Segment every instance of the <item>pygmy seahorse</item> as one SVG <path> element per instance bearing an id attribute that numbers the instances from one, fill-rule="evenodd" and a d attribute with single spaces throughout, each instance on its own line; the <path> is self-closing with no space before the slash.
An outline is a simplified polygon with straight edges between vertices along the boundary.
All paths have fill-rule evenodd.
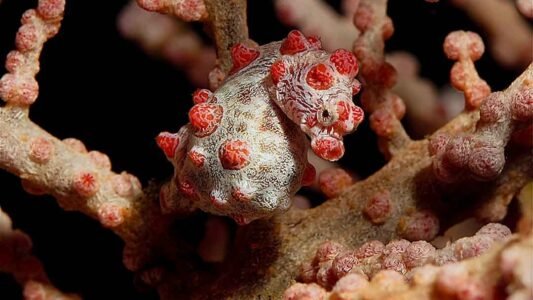
<path id="1" fill-rule="evenodd" d="M 305 36 L 295 29 L 282 41 L 261 46 L 238 44 L 231 48 L 233 67 L 222 85 L 214 92 L 204 89 L 197 90 L 193 95 L 194 105 L 189 112 L 189 122 L 176 133 L 163 132 L 157 138 L 157 143 L 174 166 L 174 175 L 172 180 L 162 187 L 160 197 L 162 210 L 166 212 L 197 208 L 210 213 L 232 217 L 239 224 L 246 224 L 255 219 L 269 216 L 289 208 L 291 199 L 300 187 L 312 183 L 315 176 L 315 169 L 307 160 L 307 135 L 311 138 L 310 146 L 319 157 L 333 162 L 344 155 L 343 136 L 355 130 L 363 118 L 363 111 L 353 103 L 352 96 L 360 90 L 360 84 L 355 77 L 358 71 L 357 59 L 350 51 L 339 49 L 330 54 L 322 50 L 319 39 Z"/>

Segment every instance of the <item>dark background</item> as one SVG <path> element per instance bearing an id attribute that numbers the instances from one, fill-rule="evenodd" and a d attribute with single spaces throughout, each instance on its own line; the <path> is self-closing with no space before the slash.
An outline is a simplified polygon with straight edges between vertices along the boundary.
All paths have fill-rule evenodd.
<path id="1" fill-rule="evenodd" d="M 171 175 L 171 168 L 154 143 L 154 137 L 162 130 L 175 131 L 186 122 L 186 112 L 192 104 L 190 95 L 194 90 L 183 73 L 165 62 L 149 57 L 133 43 L 122 38 L 116 30 L 116 16 L 127 0 L 101 1 L 72 1 L 67 1 L 66 15 L 60 33 L 45 45 L 38 80 L 40 84 L 40 97 L 31 110 L 32 120 L 59 138 L 75 137 L 81 139 L 89 149 L 102 151 L 110 156 L 115 171 L 126 170 L 140 177 L 143 184 L 151 179 L 162 180 Z M 51 197 L 36 197 L 25 194 L 20 187 L 19 179 L 0 170 L 0 205 L 12 217 L 15 227 L 23 230 L 33 238 L 34 252 L 42 261 L 53 283 L 62 290 L 81 294 L 86 299 L 156 299 L 154 292 L 138 292 L 133 285 L 133 276 L 121 265 L 122 242 L 113 233 L 100 227 L 96 222 L 78 213 L 62 211 Z M 451 62 L 444 57 L 441 45 L 448 32 L 459 29 L 481 31 L 462 13 L 444 1 L 437 4 L 429 4 L 422 0 L 392 0 L 388 8 L 397 30 L 387 45 L 388 50 L 402 49 L 413 53 L 420 59 L 422 76 L 430 78 L 439 85 L 447 84 Z M 341 163 L 363 177 L 368 176 L 384 163 L 376 148 L 374 138 L 365 122 L 360 130 L 347 138 L 347 154 Z M 249 1 L 250 37 L 261 44 L 282 39 L 290 29 L 280 24 L 276 19 L 271 1 Z M 12 48 L 21 15 L 26 9 L 36 7 L 36 0 L 4 0 L 0 5 L 0 61 Z M 495 90 L 502 89 L 516 76 L 516 72 L 503 70 L 486 54 L 477 65 L 480 73 Z M 0 299 L 19 299 L 22 291 L 9 275 L 0 274 Z M 340 1 L 327 1 L 337 8 Z M 6 73 L 2 63 L 0 74 Z"/>

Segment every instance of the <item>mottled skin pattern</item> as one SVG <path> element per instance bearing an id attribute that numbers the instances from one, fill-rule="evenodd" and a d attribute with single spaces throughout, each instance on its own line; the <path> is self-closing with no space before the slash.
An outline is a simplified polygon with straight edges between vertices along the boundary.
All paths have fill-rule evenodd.
<path id="1" fill-rule="evenodd" d="M 298 31 L 295 39 L 290 36 L 282 42 L 275 42 L 259 47 L 248 47 L 242 44 L 236 45 L 232 50 L 234 66 L 229 76 L 214 94 L 207 90 L 199 90 L 193 96 L 195 105 L 189 113 L 190 123 L 182 127 L 177 134 L 161 133 L 156 140 L 175 168 L 174 178 L 161 189 L 161 206 L 165 212 L 189 210 L 197 208 L 214 214 L 230 216 L 238 223 L 242 224 L 286 210 L 290 206 L 292 197 L 302 185 L 314 179 L 314 169 L 307 161 L 306 151 L 308 144 L 304 131 L 314 140 L 329 138 L 342 142 L 342 135 L 352 131 L 361 120 L 362 114 L 351 100 L 355 74 L 351 68 L 348 76 L 334 72 L 335 65 L 328 60 L 331 55 L 320 49 L 319 40 L 304 37 Z M 327 66 L 329 78 L 305 76 L 313 66 L 324 61 Z M 324 147 L 316 153 L 325 159 L 336 160 L 343 154 Z M 275 62 L 284 68 L 282 72 L 271 68 Z M 309 120 L 318 114 L 318 122 L 309 126 Z M 324 110 L 331 114 L 328 120 L 324 120 Z M 321 89 L 316 91 L 306 83 Z M 338 106 L 340 100 L 343 104 Z"/>

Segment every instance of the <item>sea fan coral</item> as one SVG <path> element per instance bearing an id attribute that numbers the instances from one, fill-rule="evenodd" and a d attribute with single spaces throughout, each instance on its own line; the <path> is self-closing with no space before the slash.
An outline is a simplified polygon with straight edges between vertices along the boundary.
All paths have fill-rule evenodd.
<path id="1" fill-rule="evenodd" d="M 348 0 L 332 3 L 321 0 L 276 1 L 158 0 L 119 1 L 102 5 L 89 1 L 39 0 L 32 5 L 13 0 L 0 0 L 0 55 L 7 59 L 0 80 L 0 177 L 3 195 L 0 204 L 0 298 L 53 299 L 137 299 L 407 299 L 525 299 L 533 297 L 531 280 L 532 222 L 532 112 L 533 68 L 531 61 L 532 31 L 526 2 L 487 0 L 483 8 L 475 1 L 424 1 Z"/>

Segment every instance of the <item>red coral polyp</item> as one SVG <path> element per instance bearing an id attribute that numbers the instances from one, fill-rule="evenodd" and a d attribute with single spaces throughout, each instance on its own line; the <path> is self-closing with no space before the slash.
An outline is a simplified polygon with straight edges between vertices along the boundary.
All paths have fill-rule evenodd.
<path id="1" fill-rule="evenodd" d="M 55 148 L 52 142 L 47 139 L 40 137 L 33 139 L 30 145 L 30 151 L 29 156 L 31 160 L 39 164 L 44 164 L 48 162 L 52 157 L 54 153 Z"/>
<path id="2" fill-rule="evenodd" d="M 95 173 L 89 172 L 81 172 L 75 176 L 73 182 L 73 186 L 72 186 L 74 190 L 79 196 L 87 198 L 95 195 L 99 188 L 99 184 Z"/>

